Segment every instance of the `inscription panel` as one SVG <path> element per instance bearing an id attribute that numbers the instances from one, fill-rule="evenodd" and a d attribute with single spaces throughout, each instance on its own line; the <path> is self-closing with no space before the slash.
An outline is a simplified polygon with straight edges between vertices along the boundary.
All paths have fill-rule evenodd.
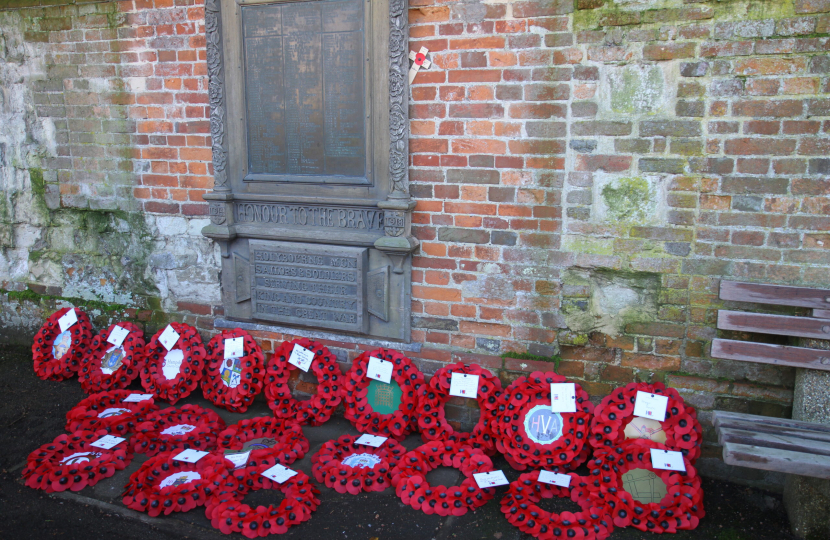
<path id="1" fill-rule="evenodd" d="M 358 332 L 366 332 L 364 276 L 368 263 L 368 249 L 321 245 L 317 246 L 284 242 L 250 240 L 250 252 L 251 292 L 253 317 L 257 319 Z"/>
<path id="2" fill-rule="evenodd" d="M 236 223 L 273 224 L 306 228 L 341 229 L 368 232 L 377 232 L 382 233 L 384 229 L 384 212 L 376 207 L 370 208 L 311 205 L 285 203 L 235 202 L 234 207 L 234 218 Z"/>

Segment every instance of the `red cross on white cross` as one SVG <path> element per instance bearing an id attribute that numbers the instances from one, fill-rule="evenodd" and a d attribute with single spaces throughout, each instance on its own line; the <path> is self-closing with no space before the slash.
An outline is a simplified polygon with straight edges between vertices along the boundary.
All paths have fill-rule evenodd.
<path id="1" fill-rule="evenodd" d="M 429 69 L 431 62 L 426 57 L 429 51 L 426 47 L 421 47 L 417 54 L 415 51 L 410 51 L 409 56 L 413 63 L 409 72 L 409 82 L 412 83 L 420 68 Z"/>

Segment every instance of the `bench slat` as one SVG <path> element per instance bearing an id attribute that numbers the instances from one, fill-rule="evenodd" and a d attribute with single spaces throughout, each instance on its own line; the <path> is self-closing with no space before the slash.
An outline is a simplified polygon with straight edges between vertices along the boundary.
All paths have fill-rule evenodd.
<path id="1" fill-rule="evenodd" d="M 719 339 L 712 340 L 711 356 L 716 358 L 779 365 L 822 370 L 830 370 L 830 351 L 779 345 Z"/>
<path id="2" fill-rule="evenodd" d="M 815 318 L 753 313 L 719 310 L 718 314 L 717 327 L 724 330 L 733 330 L 778 335 L 794 336 L 818 339 L 830 339 L 830 321 Z"/>
<path id="3" fill-rule="evenodd" d="M 830 457 L 820 456 L 799 452 L 727 442 L 723 446 L 723 458 L 725 463 L 732 465 L 819 478 L 830 479 Z"/>
<path id="4" fill-rule="evenodd" d="M 830 310 L 817 309 L 813 309 L 812 312 L 812 316 L 816 318 L 823 319 L 830 319 Z"/>
<path id="5" fill-rule="evenodd" d="M 713 412 L 712 420 L 715 426 L 717 426 L 722 423 L 733 421 L 744 421 L 762 425 L 781 426 L 779 427 L 826 433 L 830 433 L 830 425 L 826 424 L 820 424 L 784 418 L 763 416 L 737 412 L 717 410 Z"/>
<path id="6" fill-rule="evenodd" d="M 720 298 L 724 300 L 804 307 L 822 309 L 830 309 L 830 290 L 767 284 L 726 281 L 722 281 L 720 288 Z"/>
<path id="7" fill-rule="evenodd" d="M 718 432 L 723 429 L 732 429 L 746 431 L 772 434 L 810 440 L 818 441 L 830 444 L 830 432 L 823 432 L 786 427 L 758 422 L 745 421 L 730 419 L 726 420 L 722 420 L 715 426 Z"/>
<path id="8" fill-rule="evenodd" d="M 722 427 L 717 430 L 719 444 L 723 445 L 726 442 L 786 450 L 830 457 L 830 443 L 776 433 L 767 433 L 744 429 L 726 428 Z"/>

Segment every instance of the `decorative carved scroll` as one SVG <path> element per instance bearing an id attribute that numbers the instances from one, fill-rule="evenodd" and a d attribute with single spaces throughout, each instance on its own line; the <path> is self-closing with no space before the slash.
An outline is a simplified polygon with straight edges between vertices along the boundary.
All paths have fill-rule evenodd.
<path id="1" fill-rule="evenodd" d="M 214 174 L 214 191 L 228 191 L 226 167 L 227 163 L 227 146 L 225 142 L 225 106 L 224 83 L 220 21 L 220 8 L 217 0 L 206 0 L 205 7 L 206 41 L 207 61 L 209 81 L 209 101 L 211 110 L 210 125 L 212 143 Z"/>

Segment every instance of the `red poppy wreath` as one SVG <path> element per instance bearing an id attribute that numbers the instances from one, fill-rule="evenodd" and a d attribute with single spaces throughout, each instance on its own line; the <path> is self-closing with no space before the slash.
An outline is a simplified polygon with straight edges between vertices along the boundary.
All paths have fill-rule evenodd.
<path id="1" fill-rule="evenodd" d="M 78 372 L 82 389 L 87 393 L 99 392 L 114 389 L 126 388 L 139 374 L 144 364 L 145 344 L 143 331 L 133 323 L 121 322 L 112 325 L 98 333 L 92 340 L 82 358 Z M 128 332 L 119 345 L 115 345 L 107 340 L 112 336 L 117 342 L 116 335 L 124 331 Z"/>
<path id="2" fill-rule="evenodd" d="M 656 533 L 674 533 L 680 530 L 695 529 L 705 514 L 702 502 L 703 496 L 700 479 L 690 461 L 684 457 L 685 472 L 653 468 L 651 456 L 652 450 L 668 450 L 664 445 L 647 440 L 638 439 L 612 449 L 596 449 L 594 458 L 588 462 L 591 476 L 599 480 L 600 490 L 595 496 L 603 496 L 613 507 L 613 520 L 616 527 L 632 526 L 640 530 Z"/>
<path id="3" fill-rule="evenodd" d="M 40 379 L 59 381 L 73 377 L 78 370 L 83 354 L 92 338 L 93 331 L 91 323 L 87 314 L 78 308 L 63 308 L 50 316 L 35 336 L 32 348 L 34 368 L 36 374 Z M 77 321 L 62 332 L 59 321 L 70 309 L 74 309 Z"/>
<path id="4" fill-rule="evenodd" d="M 204 397 L 216 405 L 232 412 L 242 413 L 246 412 L 254 397 L 262 391 L 265 377 L 264 355 L 259 345 L 248 333 L 240 329 L 233 329 L 214 336 L 206 346 L 207 355 L 205 373 L 201 383 Z M 226 340 L 242 338 L 243 344 L 240 356 L 226 358 Z"/>
<path id="5" fill-rule="evenodd" d="M 334 411 L 341 401 L 340 387 L 342 375 L 335 356 L 324 346 L 317 342 L 304 338 L 282 343 L 272 356 L 267 367 L 267 381 L 265 392 L 269 406 L 277 417 L 293 419 L 303 425 L 318 426 L 329 420 Z M 303 349 L 312 352 L 314 356 L 310 365 L 310 370 L 318 381 L 316 394 L 308 400 L 299 401 L 292 396 L 289 381 L 292 370 L 300 368 L 288 362 L 292 353 L 301 354 Z"/>
<path id="6" fill-rule="evenodd" d="M 552 372 L 533 372 L 530 376 L 517 379 L 502 393 L 495 419 L 491 424 L 496 440 L 496 447 L 516 470 L 524 470 L 529 467 L 554 470 L 558 467 L 574 469 L 587 460 L 590 448 L 587 444 L 589 426 L 594 407 L 585 391 L 575 383 L 576 413 L 551 412 L 551 383 L 566 383 L 565 377 Z"/>
<path id="7" fill-rule="evenodd" d="M 211 520 L 211 524 L 225 534 L 240 533 L 249 538 L 287 532 L 288 528 L 308 520 L 321 503 L 318 498 L 319 492 L 306 474 L 300 471 L 293 471 L 295 474 L 280 484 L 262 475 L 278 463 L 277 458 L 265 454 L 263 450 L 254 450 L 251 455 L 252 459 L 245 468 L 234 471 L 234 478 L 220 487 L 207 503 L 206 517 Z M 252 507 L 241 502 L 248 492 L 261 489 L 276 489 L 284 494 L 284 498 L 277 507 L 273 505 Z"/>
<path id="8" fill-rule="evenodd" d="M 365 352 L 355 359 L 350 370 L 346 375 L 346 382 L 343 389 L 345 416 L 360 432 L 392 437 L 401 441 L 417 424 L 417 410 L 423 387 L 425 384 L 423 375 L 408 358 L 396 351 L 387 349 L 378 349 L 373 351 Z M 392 376 L 388 384 L 369 378 L 367 374 L 368 365 L 372 357 L 392 363 Z"/>
<path id="9" fill-rule="evenodd" d="M 495 495 L 495 488 L 480 488 L 474 478 L 474 474 L 489 472 L 493 470 L 492 460 L 480 450 L 457 442 L 445 441 L 434 441 L 425 444 L 405 454 L 392 472 L 392 485 L 396 487 L 396 493 L 403 503 L 429 514 L 460 516 L 485 504 Z M 440 466 L 458 468 L 465 477 L 460 486 L 430 486 L 426 480 L 426 473 Z"/>
<path id="10" fill-rule="evenodd" d="M 153 336 L 146 347 L 146 363 L 141 372 L 141 384 L 146 391 L 154 394 L 159 398 L 172 404 L 187 396 L 195 389 L 203 375 L 203 367 L 206 353 L 200 336 L 196 329 L 186 324 L 173 322 L 169 325 L 180 337 L 168 350 L 159 340 L 166 329 L 162 329 Z"/>
<path id="11" fill-rule="evenodd" d="M 517 480 L 511 483 L 507 493 L 501 502 L 501 509 L 509 522 L 525 533 L 541 539 L 570 538 L 589 540 L 605 540 L 614 530 L 611 514 L 611 508 L 600 499 L 592 497 L 585 479 L 574 473 L 566 474 L 570 479 L 567 487 L 555 485 L 539 481 L 540 471 L 536 470 L 522 474 Z M 568 498 L 580 505 L 581 511 L 575 513 L 571 512 L 551 513 L 537 506 L 541 499 L 554 497 Z"/>
<path id="12" fill-rule="evenodd" d="M 157 454 L 144 462 L 138 470 L 131 475 L 123 496 L 123 503 L 129 508 L 142 512 L 147 512 L 152 518 L 161 514 L 168 515 L 174 512 L 186 512 L 196 507 L 204 505 L 213 492 L 232 479 L 226 460 L 218 454 L 208 454 L 194 463 L 174 460 L 179 450 Z"/>
<path id="13" fill-rule="evenodd" d="M 327 441 L 312 457 L 312 472 L 315 479 L 340 493 L 358 494 L 362 491 L 369 492 L 382 491 L 391 485 L 391 472 L 405 452 L 405 448 L 389 437 L 380 447 L 374 447 L 356 444 L 357 436 L 346 434 L 334 441 Z"/>
<path id="14" fill-rule="evenodd" d="M 475 448 L 481 448 L 489 455 L 495 454 L 495 443 L 490 430 L 490 424 L 495 417 L 494 413 L 497 408 L 497 400 L 502 390 L 501 381 L 489 371 L 474 364 L 457 363 L 443 367 L 436 372 L 426 387 L 418 408 L 418 424 L 424 441 L 437 440 L 451 440 L 469 444 Z M 453 373 L 468 377 L 478 377 L 477 393 L 471 393 L 469 397 L 475 397 L 480 407 L 479 420 L 471 433 L 456 432 L 446 419 L 444 406 L 450 398 L 450 390 Z"/>
<path id="15" fill-rule="evenodd" d="M 66 414 L 67 421 L 66 429 L 69 433 L 80 429 L 87 430 L 96 430 L 103 429 L 108 433 L 123 436 L 135 431 L 137 424 L 144 422 L 147 416 L 158 409 L 152 398 L 137 402 L 124 402 L 123 400 L 134 393 L 128 390 L 112 390 L 93 394 L 84 399 Z"/>
<path id="16" fill-rule="evenodd" d="M 226 454 L 233 453 L 239 454 L 251 451 L 264 451 L 263 455 L 275 457 L 278 464 L 289 465 L 298 459 L 302 459 L 308 451 L 309 443 L 298 424 L 282 419 L 270 417 L 258 417 L 249 419 L 244 419 L 222 431 L 218 436 L 218 445 Z"/>
<path id="17" fill-rule="evenodd" d="M 616 389 L 596 407 L 591 425 L 590 444 L 596 448 L 613 448 L 625 444 L 632 439 L 645 439 L 664 444 L 671 450 L 681 451 L 693 465 L 701 453 L 702 430 L 694 408 L 687 405 L 677 391 L 658 382 L 651 384 L 641 382 L 628 384 L 624 387 Z M 634 411 L 637 392 L 668 396 L 665 420 L 661 422 L 651 419 L 634 416 Z"/>
<path id="18" fill-rule="evenodd" d="M 46 444 L 29 454 L 22 475 L 28 487 L 44 490 L 48 493 L 70 490 L 79 491 L 85 487 L 94 485 L 104 479 L 112 476 L 116 471 L 125 469 L 132 460 L 133 454 L 124 442 L 108 450 L 90 445 L 108 434 L 105 430 L 92 431 L 79 430 L 69 434 L 61 434 L 53 442 Z"/>
<path id="19" fill-rule="evenodd" d="M 176 450 L 193 449 L 203 451 L 210 451 L 215 448 L 218 433 L 225 428 L 225 423 L 214 411 L 200 407 L 196 405 L 188 404 L 178 409 L 173 407 L 157 411 L 148 415 L 147 420 L 137 425 L 133 436 L 130 441 L 135 452 L 153 456 L 161 452 L 166 452 Z"/>

